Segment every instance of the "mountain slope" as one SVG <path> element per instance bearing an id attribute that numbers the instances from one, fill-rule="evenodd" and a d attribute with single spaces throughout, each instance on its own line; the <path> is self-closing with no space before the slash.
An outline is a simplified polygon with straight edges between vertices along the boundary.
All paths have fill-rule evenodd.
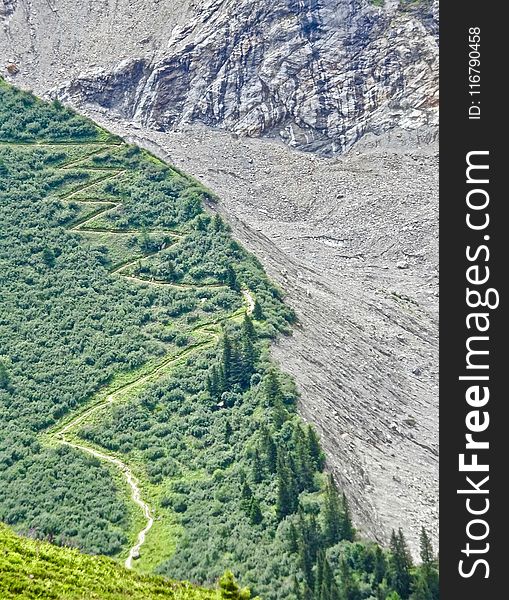
<path id="1" fill-rule="evenodd" d="M 330 467 L 354 504 L 356 524 L 371 536 L 387 543 L 391 528 L 403 524 L 416 551 L 418 526 L 424 522 L 435 538 L 438 534 L 438 260 L 437 145 L 427 143 L 436 137 L 438 2 L 384 0 L 297 2 L 177 2 L 144 0 L 71 3 L 67 0 L 41 1 L 9 0 L 0 34 L 0 54 L 19 71 L 10 78 L 43 94 L 58 92 L 76 107 L 190 172 L 220 194 L 221 202 L 214 206 L 233 224 L 235 236 L 256 253 L 273 278 L 289 291 L 288 300 L 299 314 L 300 324 L 291 343 L 284 338 L 274 352 L 294 374 L 302 394 L 299 411 L 321 431 Z M 346 154 L 332 159 L 288 151 L 280 142 L 325 153 L 343 149 L 365 132 L 365 136 Z M 235 132 L 267 136 L 263 141 L 239 137 Z"/>
<path id="2" fill-rule="evenodd" d="M 296 411 L 298 395 L 292 380 L 274 366 L 269 349 L 278 332 L 287 334 L 295 316 L 282 300 L 282 292 L 270 282 L 257 260 L 234 241 L 223 219 L 204 210 L 204 201 L 213 206 L 217 199 L 193 179 L 57 103 L 45 103 L 0 81 L 0 206 L 3 228 L 0 249 L 2 308 L 0 362 L 0 518 L 27 535 L 96 554 L 113 554 L 130 568 L 211 586 L 225 570 L 234 569 L 241 581 L 266 600 L 323 600 L 353 587 L 372 595 L 398 588 L 392 565 L 398 551 L 407 552 L 402 532 L 390 551 L 358 538 L 352 524 L 348 500 L 324 472 L 325 458 L 313 427 L 303 424 Z M 408 581 L 417 584 L 428 571 L 408 568 Z M 316 581 L 324 571 L 329 575 L 325 588 Z"/>
<path id="3" fill-rule="evenodd" d="M 128 598 L 132 600 L 215 600 L 219 598 L 218 592 L 198 588 L 189 584 L 166 580 L 161 577 L 143 576 L 126 570 L 113 560 L 103 557 L 90 557 L 70 548 L 58 548 L 46 542 L 37 541 L 17 536 L 4 525 L 0 523 L 0 597 L 4 600 L 30 600 L 40 598 L 60 600 L 121 600 Z"/>

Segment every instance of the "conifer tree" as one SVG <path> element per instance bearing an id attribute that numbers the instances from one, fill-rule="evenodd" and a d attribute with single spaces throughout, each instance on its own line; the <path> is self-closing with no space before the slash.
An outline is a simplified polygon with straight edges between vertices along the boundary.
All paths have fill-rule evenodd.
<path id="1" fill-rule="evenodd" d="M 226 421 L 225 428 L 225 443 L 229 443 L 233 432 L 232 428 L 229 421 Z"/>
<path id="2" fill-rule="evenodd" d="M 358 583 L 353 574 L 348 562 L 343 558 L 340 563 L 339 572 L 339 576 L 341 583 L 341 587 L 342 597 L 346 600 L 361 600 L 362 594 Z"/>
<path id="3" fill-rule="evenodd" d="M 317 550 L 313 544 L 313 539 L 312 526 L 306 520 L 302 513 L 299 513 L 299 526 L 298 547 L 299 565 L 304 575 L 306 584 L 309 589 L 309 594 L 303 596 L 306 598 L 313 598 L 311 590 L 314 585 L 313 565 L 315 564 Z"/>
<path id="4" fill-rule="evenodd" d="M 301 587 L 298 581 L 296 576 L 294 575 L 292 579 L 292 591 L 295 598 L 295 600 L 304 600 L 304 598 L 302 595 Z"/>
<path id="5" fill-rule="evenodd" d="M 247 481 L 244 481 L 241 494 L 243 499 L 245 499 L 249 500 L 252 498 L 253 494 L 251 489 Z"/>
<path id="6" fill-rule="evenodd" d="M 318 550 L 317 558 L 314 579 L 314 598 L 317 600 L 322 600 L 323 594 L 322 588 L 324 581 L 324 564 L 326 559 L 324 550 L 322 549 Z"/>
<path id="7" fill-rule="evenodd" d="M 424 527 L 421 527 L 420 540 L 420 556 L 423 567 L 428 568 L 428 569 L 433 567 L 435 563 L 434 554 L 432 545 L 431 540 L 429 536 Z"/>
<path id="8" fill-rule="evenodd" d="M 215 214 L 212 220 L 212 226 L 214 230 L 214 231 L 218 232 L 223 230 L 224 228 L 224 224 L 221 218 L 218 214 Z"/>
<path id="9" fill-rule="evenodd" d="M 241 384 L 243 388 L 248 388 L 250 381 L 252 373 L 253 375 L 256 358 L 256 351 L 252 340 L 247 335 L 243 335 L 242 340 L 242 365 Z"/>
<path id="10" fill-rule="evenodd" d="M 282 520 L 287 516 L 295 512 L 298 504 L 298 493 L 294 474 L 289 466 L 287 457 L 282 451 L 278 457 L 276 474 L 277 478 L 277 490 L 276 513 L 278 520 Z"/>
<path id="11" fill-rule="evenodd" d="M 222 383 L 220 375 L 220 371 L 217 365 L 213 365 L 208 376 L 207 375 L 206 386 L 207 390 L 213 399 L 218 400 L 224 390 L 223 389 Z"/>
<path id="12" fill-rule="evenodd" d="M 228 388 L 231 384 L 232 370 L 232 357 L 233 353 L 232 344 L 229 334 L 225 331 L 223 338 L 222 366 L 222 371 L 224 379 L 224 386 Z"/>
<path id="13" fill-rule="evenodd" d="M 265 392 L 268 398 L 271 402 L 273 404 L 278 401 L 283 401 L 283 395 L 278 376 L 275 369 L 271 368 L 269 371 L 265 381 Z"/>
<path id="14" fill-rule="evenodd" d="M 272 408 L 272 417 L 276 428 L 280 428 L 287 417 L 287 414 L 283 403 L 284 397 L 276 371 L 271 368 L 265 381 L 265 393 L 267 400 L 268 406 Z"/>
<path id="15" fill-rule="evenodd" d="M 420 535 L 420 556 L 422 563 L 418 570 L 414 591 L 411 597 L 412 600 L 438 600 L 439 596 L 439 580 L 434 553 L 431 541 L 423 526 Z"/>
<path id="16" fill-rule="evenodd" d="M 299 491 L 309 490 L 313 490 L 314 484 L 314 474 L 313 467 L 305 434 L 300 425 L 297 423 L 293 433 L 293 441 L 295 449 L 296 463 L 296 469 L 298 480 Z"/>
<path id="17" fill-rule="evenodd" d="M 325 455 L 321 447 L 319 439 L 314 428 L 309 424 L 306 429 L 306 434 L 308 449 L 310 455 L 316 470 L 321 471 L 323 470 L 325 463 Z"/>
<path id="18" fill-rule="evenodd" d="M 323 540 L 319 526 L 315 515 L 311 514 L 306 522 L 305 533 L 306 542 L 309 546 L 311 558 L 312 558 L 313 562 L 316 562 L 318 552 L 321 547 L 323 547 Z"/>
<path id="19" fill-rule="evenodd" d="M 227 269 L 226 276 L 226 282 L 229 288 L 236 291 L 240 291 L 240 286 L 238 282 L 236 273 L 232 266 L 230 264 Z"/>
<path id="20" fill-rule="evenodd" d="M 262 436 L 261 438 L 262 448 L 266 458 L 266 462 L 267 468 L 270 473 L 275 473 L 277 466 L 277 447 L 272 437 L 268 428 L 264 426 L 262 430 Z"/>
<path id="21" fill-rule="evenodd" d="M 195 226 L 196 230 L 201 231 L 206 231 L 208 223 L 207 218 L 202 215 L 200 215 L 196 218 L 195 222 Z"/>
<path id="22" fill-rule="evenodd" d="M 348 501 L 344 492 L 343 491 L 342 498 L 342 508 L 343 512 L 341 534 L 342 538 L 349 541 L 353 541 L 355 536 L 355 531 L 353 527 L 349 507 Z"/>
<path id="23" fill-rule="evenodd" d="M 9 388 L 10 380 L 7 370 L 4 364 L 0 360 L 0 389 L 4 389 L 6 390 Z"/>
<path id="24" fill-rule="evenodd" d="M 263 467 L 261 459 L 258 451 L 256 448 L 253 459 L 252 474 L 252 481 L 256 484 L 263 482 Z"/>
<path id="25" fill-rule="evenodd" d="M 390 583 L 393 589 L 405 600 L 409 597 L 411 585 L 411 579 L 410 570 L 412 563 L 410 555 L 402 530 L 400 528 L 397 535 L 393 529 L 391 536 L 390 544 L 391 554 L 389 564 Z"/>
<path id="26" fill-rule="evenodd" d="M 333 573 L 328 560 L 324 552 L 323 559 L 323 576 L 321 588 L 320 600 L 332 600 L 333 590 L 336 586 Z"/>
<path id="27" fill-rule="evenodd" d="M 255 341 L 257 337 L 256 331 L 254 327 L 253 322 L 250 316 L 246 313 L 243 320 L 243 327 L 242 325 L 244 335 L 248 337 L 251 341 Z"/>
<path id="28" fill-rule="evenodd" d="M 259 321 L 263 320 L 264 317 L 262 308 L 260 304 L 256 298 L 254 304 L 254 305 L 252 313 L 252 316 L 254 320 Z"/>
<path id="29" fill-rule="evenodd" d="M 251 373 L 246 377 L 245 366 L 242 353 L 237 343 L 232 344 L 231 355 L 231 359 L 230 378 L 228 382 L 229 386 L 238 385 L 242 388 L 247 387 Z"/>
<path id="30" fill-rule="evenodd" d="M 389 594 L 390 589 L 386 579 L 383 579 L 381 583 L 377 585 L 376 592 L 376 600 L 386 600 Z"/>
<path id="31" fill-rule="evenodd" d="M 381 583 L 385 577 L 387 568 L 385 557 L 383 551 L 380 546 L 376 545 L 374 553 L 373 584 L 377 585 Z"/>
<path id="32" fill-rule="evenodd" d="M 424 575 L 423 572 L 419 572 L 418 576 L 416 581 L 414 590 L 411 596 L 411 600 L 433 600 L 433 596 L 428 584 L 427 579 Z"/>
<path id="33" fill-rule="evenodd" d="M 297 530 L 293 522 L 289 525 L 288 536 L 288 551 L 291 553 L 296 553 L 298 550 L 298 540 L 299 542 Z"/>
<path id="34" fill-rule="evenodd" d="M 263 516 L 259 502 L 254 496 L 251 500 L 250 513 L 250 518 L 251 524 L 255 525 L 260 524 L 263 520 Z"/>
<path id="35" fill-rule="evenodd" d="M 323 517 L 323 527 L 325 543 L 329 547 L 341 541 L 343 530 L 343 516 L 340 498 L 333 479 L 332 475 L 328 475 L 324 498 Z"/>

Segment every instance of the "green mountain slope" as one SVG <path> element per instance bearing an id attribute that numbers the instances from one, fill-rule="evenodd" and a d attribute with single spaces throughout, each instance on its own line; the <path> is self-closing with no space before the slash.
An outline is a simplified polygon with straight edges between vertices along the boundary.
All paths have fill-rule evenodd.
<path id="1" fill-rule="evenodd" d="M 235 242 L 227 225 L 203 205 L 217 200 L 198 183 L 144 151 L 126 143 L 57 103 L 45 103 L 0 81 L 0 354 L 0 519 L 19 532 L 91 554 L 109 555 L 133 569 L 212 587 L 225 570 L 232 569 L 241 583 L 266 600 L 321 600 L 399 597 L 406 599 L 421 585 L 419 600 L 436 599 L 434 558 L 428 549 L 428 570 L 413 568 L 402 534 L 394 536 L 390 552 L 356 538 L 346 499 L 324 472 L 324 457 L 317 434 L 297 416 L 297 392 L 291 379 L 272 364 L 270 342 L 279 334 L 288 333 L 295 317 L 284 303 L 282 292 L 270 282 L 257 259 Z"/>
<path id="2" fill-rule="evenodd" d="M 14 534 L 5 526 L 0 524 L 0 599 L 5 600 L 15 599 L 24 600 L 34 599 L 75 600 L 121 600 L 127 598 L 134 600 L 216 600 L 220 597 L 217 592 L 198 588 L 186 583 L 174 582 L 155 576 L 144 576 L 128 571 L 113 560 L 105 557 L 93 557 L 82 554 L 73 549 L 58 548 L 48 543 L 19 537 Z"/>

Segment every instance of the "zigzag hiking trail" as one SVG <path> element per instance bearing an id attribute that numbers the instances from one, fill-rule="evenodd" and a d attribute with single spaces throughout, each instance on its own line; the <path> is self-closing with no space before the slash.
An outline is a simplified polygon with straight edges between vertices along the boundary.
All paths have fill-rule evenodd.
<path id="1" fill-rule="evenodd" d="M 109 406 L 124 399 L 130 393 L 139 393 L 147 386 L 168 373 L 172 366 L 186 358 L 190 354 L 216 344 L 221 336 L 220 324 L 227 320 L 232 320 L 253 312 L 255 303 L 252 293 L 247 289 L 242 289 L 242 295 L 245 306 L 226 317 L 213 320 L 194 327 L 191 331 L 201 337 L 199 341 L 176 353 L 166 355 L 156 363 L 145 369 L 142 374 L 136 374 L 126 383 L 120 385 L 110 384 L 102 387 L 86 405 L 64 419 L 43 436 L 45 443 L 65 445 L 86 453 L 116 468 L 126 482 L 131 492 L 131 500 L 142 513 L 144 524 L 137 534 L 135 543 L 131 546 L 124 564 L 126 568 L 131 569 L 134 561 L 140 557 L 142 547 L 154 523 L 154 509 L 145 498 L 143 486 L 129 465 L 112 452 L 108 452 L 78 438 L 76 434 L 77 427 L 81 426 Z M 186 232 L 174 230 L 160 230 L 118 229 L 92 226 L 104 215 L 121 207 L 123 203 L 93 195 L 94 188 L 100 183 L 120 178 L 126 173 L 126 169 L 107 166 L 91 166 L 85 164 L 87 160 L 105 153 L 118 151 L 124 144 L 93 141 L 84 143 L 68 142 L 1 143 L 5 145 L 32 147 L 63 147 L 92 146 L 90 151 L 61 165 L 57 169 L 66 170 L 81 168 L 90 173 L 101 174 L 90 181 L 76 186 L 58 198 L 64 202 L 75 202 L 97 208 L 90 214 L 73 222 L 69 230 L 78 233 L 89 235 L 123 236 L 137 234 L 162 234 L 171 236 L 175 244 L 186 238 Z M 166 286 L 184 289 L 200 289 L 226 287 L 221 284 L 191 284 L 162 281 L 129 274 L 129 269 L 134 265 L 160 252 L 163 248 L 154 252 L 148 252 L 111 269 L 111 276 L 120 276 L 136 285 Z M 85 192 L 91 192 L 91 196 L 77 196 Z"/>

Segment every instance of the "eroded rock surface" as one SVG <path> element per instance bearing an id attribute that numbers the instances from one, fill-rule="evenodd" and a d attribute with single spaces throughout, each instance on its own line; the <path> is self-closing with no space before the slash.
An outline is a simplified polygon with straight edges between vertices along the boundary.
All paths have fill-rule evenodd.
<path id="1" fill-rule="evenodd" d="M 80 3 L 75 14 L 69 14 L 68 0 L 55 0 L 44 10 L 40 2 L 16 1 L 20 3 L 6 30 L 11 39 L 12 59 L 30 60 L 48 82 L 58 72 L 66 82 L 56 91 L 61 98 L 104 106 L 141 125 L 166 130 L 196 121 L 243 135 L 276 137 L 295 147 L 329 153 L 344 151 L 367 132 L 381 133 L 396 126 L 419 130 L 430 140 L 437 122 L 437 14 L 429 0 L 386 0 L 382 3 L 369 0 L 206 0 L 199 2 L 128 2 L 124 0 Z M 72 27 L 71 18 L 78 26 L 69 36 L 62 28 Z M 55 33 L 40 35 L 50 23 Z M 18 47 L 24 37 L 27 48 Z M 89 56 L 89 65 L 81 57 Z"/>

